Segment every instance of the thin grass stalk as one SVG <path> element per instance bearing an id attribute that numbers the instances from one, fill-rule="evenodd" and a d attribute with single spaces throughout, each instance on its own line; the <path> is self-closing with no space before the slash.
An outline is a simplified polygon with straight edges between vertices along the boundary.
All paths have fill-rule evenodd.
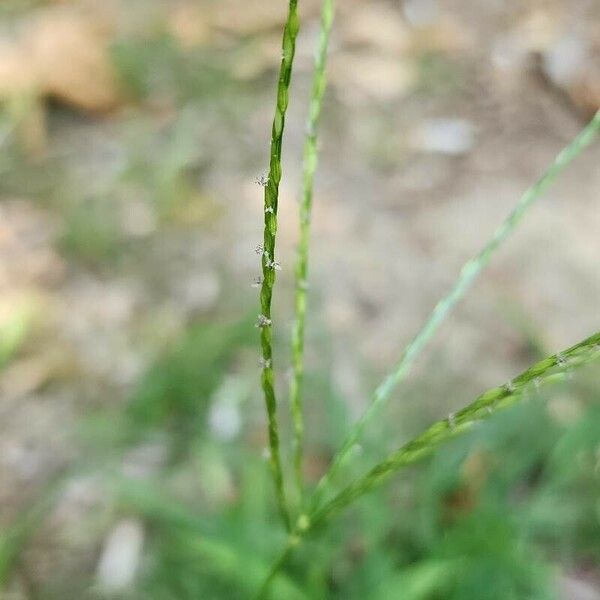
<path id="1" fill-rule="evenodd" d="M 553 163 L 537 182 L 525 192 L 513 210 L 479 253 L 472 258 L 462 267 L 459 276 L 450 292 L 439 301 L 428 318 L 423 327 L 406 347 L 394 369 L 375 390 L 370 404 L 362 416 L 351 428 L 341 448 L 335 456 L 329 469 L 319 482 L 311 499 L 311 506 L 313 510 L 321 501 L 336 474 L 349 457 L 366 426 L 385 405 L 396 387 L 407 375 L 413 363 L 456 305 L 465 295 L 474 281 L 486 266 L 497 249 L 517 227 L 530 207 L 534 204 L 570 163 L 587 147 L 594 141 L 600 129 L 600 110 L 576 138 L 558 154 Z"/>
<path id="2" fill-rule="evenodd" d="M 264 239 L 262 249 L 262 281 L 260 293 L 261 313 L 258 324 L 261 329 L 260 337 L 262 353 L 262 373 L 261 380 L 267 412 L 271 469 L 275 485 L 279 511 L 287 531 L 291 528 L 290 514 L 285 492 L 283 472 L 281 463 L 277 411 L 277 404 L 274 387 L 271 308 L 275 276 L 278 265 L 275 254 L 276 244 L 279 186 L 282 174 L 281 164 L 282 144 L 296 42 L 299 26 L 299 19 L 297 11 L 297 0 L 290 0 L 287 18 L 283 34 L 281 63 L 277 89 L 277 98 L 271 139 L 269 179 L 265 182 L 264 203 Z"/>
<path id="3" fill-rule="evenodd" d="M 327 87 L 326 70 L 327 56 L 331 31 L 334 19 L 335 5 L 334 0 L 324 0 L 322 5 L 319 43 L 316 54 L 311 97 L 304 150 L 303 173 L 303 186 L 299 212 L 300 232 L 295 273 L 295 320 L 292 333 L 292 377 L 290 383 L 290 401 L 294 427 L 294 469 L 297 489 L 301 505 L 304 496 L 303 463 L 304 430 L 303 399 L 304 352 L 308 278 L 309 243 L 315 171 L 318 163 L 318 126 L 322 110 L 323 98 Z"/>
<path id="4" fill-rule="evenodd" d="M 570 377 L 573 370 L 600 358 L 600 331 L 585 340 L 564 351 L 549 357 L 537 363 L 504 385 L 489 390 L 477 398 L 474 402 L 446 418 L 435 423 L 420 435 L 390 454 L 386 459 L 374 467 L 364 476 L 349 485 L 310 518 L 311 527 L 319 526 L 359 497 L 363 496 L 382 484 L 398 471 L 433 453 L 440 445 L 472 428 L 495 412 L 508 407 L 523 399 L 532 388 L 536 389 L 543 385 Z"/>
<path id="5" fill-rule="evenodd" d="M 290 534 L 286 545 L 275 562 L 272 565 L 271 569 L 262 583 L 254 598 L 257 600 L 262 600 L 266 597 L 273 582 L 290 557 L 296 545 L 300 542 L 300 538 L 296 535 Z"/>
<path id="6" fill-rule="evenodd" d="M 532 389 L 536 392 L 541 386 L 571 377 L 574 370 L 600 358 L 600 331 L 585 340 L 563 351 L 540 361 L 504 385 L 490 389 L 481 395 L 473 402 L 457 412 L 435 423 L 422 433 L 395 451 L 366 474 L 350 484 L 321 508 L 299 518 L 295 528 L 288 538 L 288 543 L 274 563 L 268 579 L 262 586 L 257 598 L 265 597 L 269 584 L 288 560 L 295 546 L 299 545 L 307 535 L 321 527 L 356 500 L 372 491 L 387 481 L 396 473 L 430 455 L 446 442 L 464 433 L 492 415 L 526 398 Z"/>

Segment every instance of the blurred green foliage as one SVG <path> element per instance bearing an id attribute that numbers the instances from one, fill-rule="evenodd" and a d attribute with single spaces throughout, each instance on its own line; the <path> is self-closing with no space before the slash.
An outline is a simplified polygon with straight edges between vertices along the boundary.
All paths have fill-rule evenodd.
<path id="1" fill-rule="evenodd" d="M 159 30 L 152 35 L 141 38 L 125 38 L 114 43 L 112 49 L 113 60 L 123 83 L 134 97 L 140 99 L 152 98 L 153 102 L 170 101 L 178 105 L 185 104 L 190 101 L 226 95 L 225 93 L 233 91 L 234 83 L 223 67 L 223 54 L 215 50 L 201 49 L 190 51 L 184 51 L 172 36 Z"/>
<path id="2" fill-rule="evenodd" d="M 94 265 L 113 259 L 118 256 L 121 237 L 115 213 L 114 204 L 108 197 L 88 197 L 73 202 L 69 208 L 65 208 L 63 231 L 60 241 L 60 248 L 70 256 L 75 256 L 84 263 Z"/>
<path id="3" fill-rule="evenodd" d="M 240 344 L 254 342 L 253 330 L 248 321 L 234 323 L 208 322 L 192 325 L 179 340 L 158 359 L 141 379 L 129 403 L 128 415 L 137 433 L 150 429 L 165 428 L 170 431 L 177 446 L 182 447 L 203 431 L 211 397 L 240 348 Z"/>
<path id="4" fill-rule="evenodd" d="M 468 434 L 449 443 L 428 462 L 410 470 L 392 484 L 361 500 L 344 516 L 307 541 L 273 583 L 271 599 L 312 599 L 495 600 L 519 599 L 561 600 L 556 586 L 560 574 L 600 561 L 600 410 L 594 404 L 597 371 L 588 366 L 571 381 L 543 390 L 544 395 L 502 412 Z M 137 516 L 144 523 L 147 536 L 136 588 L 117 597 L 131 599 L 184 600 L 191 599 L 240 600 L 252 597 L 285 540 L 273 501 L 272 484 L 257 433 L 265 427 L 252 416 L 260 414 L 260 398 L 238 405 L 242 415 L 241 430 L 229 438 L 220 437 L 206 418 L 231 372 L 243 378 L 253 376 L 240 366 L 247 344 L 255 342 L 255 330 L 249 321 L 228 323 L 207 320 L 194 325 L 156 359 L 141 379 L 124 416 L 109 417 L 113 428 L 119 423 L 129 432 L 106 474 L 116 500 L 115 515 Z M 307 397 L 318 396 L 320 402 L 309 405 L 309 420 L 318 424 L 308 447 L 308 462 L 321 460 L 315 450 L 337 443 L 326 436 L 347 418 L 326 376 L 309 380 Z M 119 458 L 159 431 L 172 447 L 168 462 L 141 478 L 119 474 Z M 27 542 L 29 515 L 5 536 L 2 561 L 7 572 Z M 77 588 L 72 581 L 64 582 L 63 598 L 85 586 L 86 573 Z M 387 422 L 380 437 L 398 437 L 396 422 Z M 83 453 L 80 467 L 85 470 L 98 463 Z M 363 463 L 375 459 L 375 449 L 366 447 Z M 103 442 L 114 450 L 114 440 L 109 436 Z M 94 597 L 114 597 L 96 590 Z"/>

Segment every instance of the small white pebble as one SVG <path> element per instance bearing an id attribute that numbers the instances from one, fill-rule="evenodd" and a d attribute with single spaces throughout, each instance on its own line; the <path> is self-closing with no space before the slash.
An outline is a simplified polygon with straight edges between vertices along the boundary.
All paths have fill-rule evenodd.
<path id="1" fill-rule="evenodd" d="M 97 578 L 99 586 L 106 591 L 115 592 L 122 591 L 132 586 L 134 582 L 141 558 L 144 540 L 144 530 L 140 521 L 133 519 L 128 519 L 117 523 L 106 539 L 97 570 Z"/>
<path id="2" fill-rule="evenodd" d="M 217 438 L 223 441 L 229 441 L 235 438 L 240 433 L 242 422 L 241 415 L 238 406 L 230 402 L 217 402 L 211 408 L 208 418 L 208 423 L 211 431 Z"/>

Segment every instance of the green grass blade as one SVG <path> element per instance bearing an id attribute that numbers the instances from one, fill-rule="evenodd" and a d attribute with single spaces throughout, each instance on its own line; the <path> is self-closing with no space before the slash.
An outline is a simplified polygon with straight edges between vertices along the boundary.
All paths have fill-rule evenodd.
<path id="1" fill-rule="evenodd" d="M 263 367 L 261 381 L 267 410 L 270 454 L 270 464 L 274 480 L 279 510 L 286 529 L 290 529 L 290 517 L 285 492 L 279 445 L 279 430 L 277 418 L 277 404 L 274 387 L 271 308 L 276 269 L 275 253 L 279 189 L 282 173 L 281 164 L 282 144 L 296 42 L 299 26 L 299 19 L 297 11 L 297 0 L 290 0 L 287 19 L 284 28 L 282 46 L 282 57 L 278 81 L 276 106 L 272 130 L 269 173 L 264 195 L 264 237 L 262 259 L 262 282 L 260 294 L 261 313 L 259 320 Z"/>
<path id="2" fill-rule="evenodd" d="M 407 346 L 395 368 L 375 390 L 368 408 L 350 430 L 343 445 L 336 455 L 328 472 L 320 479 L 311 501 L 311 507 L 317 506 L 330 485 L 335 475 L 348 458 L 366 426 L 380 409 L 386 404 L 395 388 L 406 376 L 415 360 L 459 301 L 463 298 L 474 281 L 488 263 L 497 249 L 517 227 L 530 207 L 534 204 L 561 173 L 580 153 L 594 141 L 600 129 L 600 110 L 591 121 L 573 141 L 559 153 L 553 163 L 537 182 L 525 192 L 513 210 L 497 230 L 482 250 L 464 265 L 451 291 L 438 302 L 423 327 Z"/>
<path id="3" fill-rule="evenodd" d="M 292 364 L 293 370 L 290 386 L 290 401 L 294 426 L 294 468 L 299 497 L 302 502 L 304 488 L 302 471 L 303 459 L 304 430 L 302 388 L 304 369 L 304 349 L 307 291 L 309 243 L 314 181 L 318 161 L 317 132 L 322 109 L 322 105 L 327 83 L 326 76 L 327 55 L 331 30 L 334 18 L 334 0 L 324 0 L 321 13 L 320 39 L 316 54 L 310 106 L 304 150 L 303 186 L 299 217 L 300 223 L 300 233 L 295 274 L 295 319 L 292 335 Z"/>
<path id="4" fill-rule="evenodd" d="M 600 358 L 600 331 L 580 343 L 562 352 L 549 357 L 537 363 L 504 385 L 489 390 L 480 396 L 471 404 L 445 419 L 438 421 L 417 437 L 401 447 L 372 469 L 365 475 L 349 485 L 323 507 L 309 518 L 311 528 L 322 524 L 358 498 L 368 493 L 383 483 L 400 470 L 431 454 L 443 443 L 469 429 L 498 410 L 508 407 L 524 397 L 531 386 L 537 387 L 569 376 L 572 370 Z"/>
<path id="5" fill-rule="evenodd" d="M 564 351 L 538 362 L 503 386 L 493 388 L 479 396 L 476 400 L 459 411 L 442 420 L 436 422 L 418 436 L 402 446 L 373 468 L 365 475 L 349 485 L 323 506 L 307 515 L 301 515 L 285 546 L 276 560 L 267 578 L 261 587 L 257 599 L 266 597 L 270 583 L 285 565 L 295 547 L 300 544 L 305 536 L 325 524 L 356 500 L 372 491 L 384 483 L 401 470 L 432 454 L 444 443 L 471 429 L 479 422 L 500 410 L 509 407 L 525 397 L 530 389 L 568 378 L 573 370 L 600 358 L 600 331 L 592 336 Z"/>

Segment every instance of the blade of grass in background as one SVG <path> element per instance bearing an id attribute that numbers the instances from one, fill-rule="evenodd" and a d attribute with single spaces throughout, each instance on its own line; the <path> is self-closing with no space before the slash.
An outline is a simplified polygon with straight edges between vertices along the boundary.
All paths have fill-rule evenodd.
<path id="1" fill-rule="evenodd" d="M 290 384 L 290 401 L 294 426 L 294 468 L 299 498 L 302 505 L 304 490 L 302 469 L 303 465 L 304 428 L 302 390 L 304 367 L 305 320 L 306 316 L 309 244 L 314 178 L 318 162 L 317 131 L 322 109 L 323 99 L 327 84 L 326 73 L 327 54 L 335 9 L 334 0 L 324 0 L 322 7 L 319 45 L 316 54 L 311 97 L 304 150 L 303 186 L 299 217 L 300 225 L 300 234 L 295 275 L 295 319 L 292 335 L 292 360 L 293 372 Z"/>
<path id="2" fill-rule="evenodd" d="M 495 232 L 483 249 L 466 263 L 461 270 L 458 279 L 449 293 L 439 301 L 422 328 L 407 346 L 395 368 L 375 390 L 370 404 L 359 420 L 354 424 L 341 448 L 336 454 L 328 471 L 320 480 L 311 499 L 311 506 L 313 510 L 320 502 L 340 468 L 349 457 L 366 426 L 387 402 L 395 388 L 406 376 L 415 360 L 434 335 L 455 306 L 465 295 L 474 281 L 488 263 L 497 249 L 517 227 L 530 207 L 534 204 L 561 173 L 580 153 L 594 141 L 600 129 L 600 110 L 593 119 L 571 143 L 559 153 L 553 163 L 535 184 L 526 191 L 510 214 Z"/>
<path id="3" fill-rule="evenodd" d="M 471 429 L 479 422 L 500 410 L 508 407 L 525 398 L 531 389 L 569 377 L 574 370 L 600 358 L 600 331 L 585 340 L 565 350 L 538 362 L 503 386 L 493 388 L 478 397 L 475 401 L 454 414 L 433 424 L 426 430 L 391 454 L 362 477 L 350 484 L 321 508 L 301 517 L 288 539 L 288 543 L 274 562 L 271 571 L 258 592 L 256 598 L 265 598 L 271 584 L 294 550 L 307 534 L 326 524 L 331 519 L 355 500 L 369 493 L 382 484 L 399 471 L 430 455 L 444 443 Z"/>
<path id="4" fill-rule="evenodd" d="M 278 505 L 281 516 L 287 530 L 291 528 L 289 511 L 285 492 L 279 445 L 279 429 L 277 419 L 277 404 L 274 387 L 271 308 L 275 275 L 278 264 L 275 259 L 279 189 L 282 172 L 281 165 L 282 144 L 296 42 L 299 26 L 299 19 L 297 11 L 297 0 L 290 0 L 287 19 L 284 28 L 282 46 L 282 56 L 277 89 L 277 97 L 272 132 L 270 155 L 270 166 L 268 179 L 265 183 L 264 204 L 264 240 L 262 250 L 262 282 L 260 294 L 261 313 L 258 324 L 261 330 L 260 334 L 262 353 L 262 373 L 261 380 L 267 412 L 270 453 L 270 463 L 275 485 Z"/>

